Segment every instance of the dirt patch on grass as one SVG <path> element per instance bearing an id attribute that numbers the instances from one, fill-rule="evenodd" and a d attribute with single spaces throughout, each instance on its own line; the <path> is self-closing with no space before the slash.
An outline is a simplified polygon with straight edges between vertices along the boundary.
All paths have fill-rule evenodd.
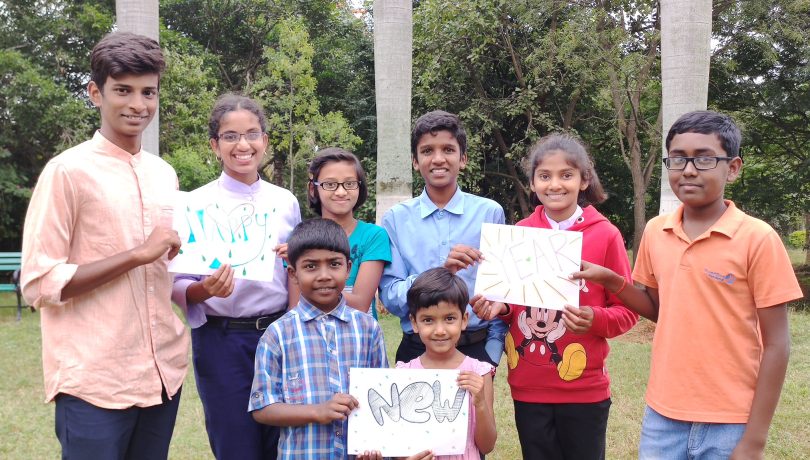
<path id="1" fill-rule="evenodd" d="M 655 330 L 656 324 L 644 318 L 640 318 L 638 323 L 629 331 L 622 335 L 615 338 L 614 340 L 635 343 L 651 343 Z"/>

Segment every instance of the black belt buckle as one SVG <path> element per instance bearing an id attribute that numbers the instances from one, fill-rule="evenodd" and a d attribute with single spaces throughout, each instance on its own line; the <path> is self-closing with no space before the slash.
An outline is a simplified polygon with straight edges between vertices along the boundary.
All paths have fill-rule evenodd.
<path id="1" fill-rule="evenodd" d="M 282 317 L 286 313 L 286 309 L 266 316 L 258 317 L 255 322 L 255 326 L 257 330 L 265 330 L 274 322 Z"/>
<path id="2" fill-rule="evenodd" d="M 257 330 L 266 330 L 272 322 L 276 319 L 273 314 L 273 316 L 265 316 L 257 318 L 255 322 L 255 326 Z"/>

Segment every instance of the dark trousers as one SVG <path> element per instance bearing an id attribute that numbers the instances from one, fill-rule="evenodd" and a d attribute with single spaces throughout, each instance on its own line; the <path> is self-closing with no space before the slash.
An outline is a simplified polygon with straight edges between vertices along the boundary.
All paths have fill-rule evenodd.
<path id="1" fill-rule="evenodd" d="M 611 399 L 595 403 L 561 403 L 551 404 L 514 401 L 516 426 L 524 460 L 560 460 L 564 459 L 579 460 L 604 460 L 605 454 L 606 429 Z"/>
<path id="2" fill-rule="evenodd" d="M 277 459 L 279 428 L 257 423 L 247 410 L 254 373 L 254 363 L 257 344 L 264 330 L 227 329 L 223 325 L 206 324 L 191 331 L 194 368 L 197 386 L 205 416 L 205 424 L 212 451 L 218 460 L 234 459 L 247 460 Z"/>
<path id="3" fill-rule="evenodd" d="M 104 460 L 121 459 L 166 459 L 175 423 L 180 397 L 180 391 L 169 400 L 164 390 L 162 404 L 149 407 L 132 407 L 125 409 L 107 409 L 98 407 L 83 400 L 67 394 L 60 394 L 56 396 L 55 424 L 56 434 L 62 448 L 62 458 L 67 460 L 84 459 L 100 459 Z"/>
<path id="4" fill-rule="evenodd" d="M 396 361 L 408 362 L 422 355 L 426 349 L 424 344 L 418 339 L 418 335 L 403 333 L 403 337 L 398 347 L 396 354 Z M 491 359 L 485 350 L 486 340 L 482 340 L 474 343 L 460 345 L 456 348 L 466 355 L 483 362 L 487 362 L 497 367 L 498 363 L 493 363 Z"/>

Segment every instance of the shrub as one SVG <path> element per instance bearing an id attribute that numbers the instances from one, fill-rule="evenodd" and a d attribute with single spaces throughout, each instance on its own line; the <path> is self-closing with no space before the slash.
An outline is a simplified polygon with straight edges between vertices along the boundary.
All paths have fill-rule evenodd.
<path id="1" fill-rule="evenodd" d="M 792 247 L 802 249 L 800 248 L 804 248 L 807 240 L 807 230 L 800 230 L 791 233 L 788 237 L 788 244 Z"/>

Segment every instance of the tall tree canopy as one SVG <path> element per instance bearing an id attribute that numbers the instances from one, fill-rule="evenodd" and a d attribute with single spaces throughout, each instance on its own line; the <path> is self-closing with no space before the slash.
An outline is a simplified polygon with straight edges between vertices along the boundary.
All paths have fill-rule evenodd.
<path id="1" fill-rule="evenodd" d="M 459 113 L 468 128 L 470 163 L 461 178 L 463 188 L 502 202 L 511 222 L 530 213 L 528 184 L 521 165 L 529 146 L 541 136 L 559 130 L 573 131 L 587 143 L 610 198 L 599 209 L 617 224 L 629 242 L 658 206 L 661 95 L 659 3 L 651 0 L 614 2 L 598 1 L 421 0 L 413 3 L 413 118 L 438 108 Z M 232 90 L 259 97 L 267 108 L 273 149 L 270 179 L 304 197 L 305 162 L 319 148 L 334 144 L 354 149 L 371 173 L 377 155 L 372 17 L 356 18 L 345 3 L 332 0 L 161 0 L 161 39 L 168 65 L 161 84 L 160 151 L 176 167 L 183 189 L 193 189 L 220 174 L 207 140 L 207 119 L 216 96 Z M 810 26 L 810 4 L 805 0 L 777 0 L 773 2 L 714 1 L 709 107 L 730 113 L 743 125 L 745 166 L 741 180 L 729 187 L 730 194 L 745 210 L 772 223 L 782 232 L 796 230 L 809 210 L 810 162 L 810 47 L 805 35 Z M 41 168 L 54 154 L 89 137 L 99 121 L 85 98 L 91 47 L 116 25 L 114 0 L 0 0 L 0 250 L 17 250 L 27 201 Z M 374 219 L 374 196 L 361 211 L 364 219 Z"/>

